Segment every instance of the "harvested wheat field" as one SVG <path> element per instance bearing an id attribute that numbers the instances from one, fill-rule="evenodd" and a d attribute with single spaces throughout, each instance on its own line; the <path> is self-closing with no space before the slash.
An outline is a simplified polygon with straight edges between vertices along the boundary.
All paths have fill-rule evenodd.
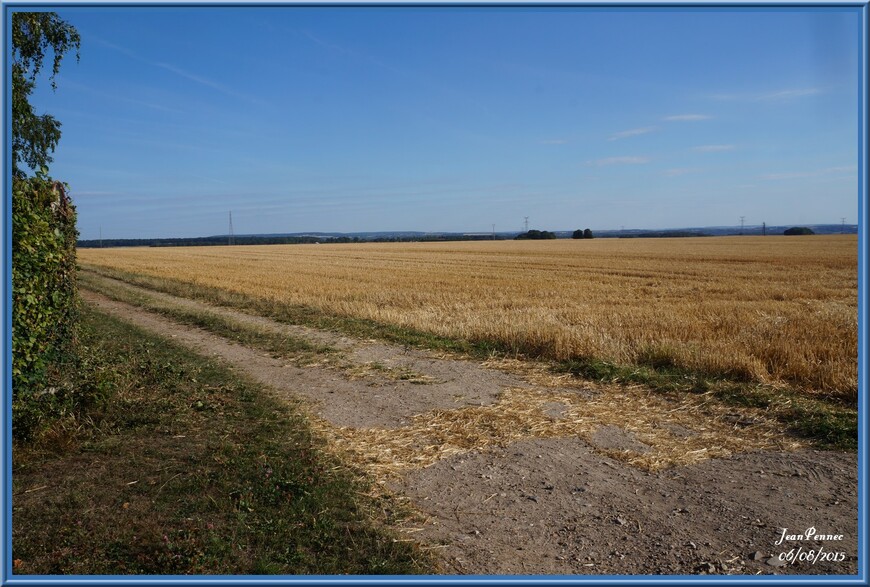
<path id="1" fill-rule="evenodd" d="M 287 306 L 301 306 L 337 316 L 362 318 L 446 337 L 475 341 L 492 341 L 515 352 L 559 360 L 592 358 L 617 363 L 681 368 L 705 374 L 791 387 L 805 392 L 854 401 L 857 397 L 857 241 L 854 235 L 744 237 L 423 243 L 358 244 L 80 250 L 80 262 L 89 269 L 117 271 L 218 289 Z"/>
<path id="2" fill-rule="evenodd" d="M 242 310 L 175 295 L 85 271 L 80 274 L 84 303 L 194 351 L 264 385 L 263 393 L 306 409 L 309 424 L 338 458 L 371 481 L 372 494 L 396 524 L 397 542 L 412 542 L 437 556 L 439 573 L 462 574 L 600 575 L 699 574 L 853 574 L 857 572 L 857 469 L 854 451 L 818 450 L 817 440 L 824 440 L 824 411 L 803 415 L 817 429 L 813 439 L 794 434 L 794 392 L 764 407 L 720 400 L 718 393 L 665 393 L 640 385 L 589 380 L 553 370 L 551 363 L 495 356 L 482 360 L 278 321 Z M 799 543 L 778 543 L 784 528 L 812 528 L 844 536 L 831 546 L 831 558 L 812 563 L 787 564 L 783 557 Z"/>

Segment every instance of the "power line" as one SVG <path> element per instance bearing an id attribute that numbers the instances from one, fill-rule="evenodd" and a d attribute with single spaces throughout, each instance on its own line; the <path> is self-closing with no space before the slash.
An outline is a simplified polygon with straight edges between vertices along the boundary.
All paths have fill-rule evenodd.
<path id="1" fill-rule="evenodd" d="M 744 216 L 740 216 L 740 235 L 743 235 L 744 233 Z"/>
<path id="2" fill-rule="evenodd" d="M 228 245 L 232 245 L 233 243 L 233 239 L 234 235 L 232 217 L 232 213 L 233 212 L 229 211 L 229 226 Z"/>
<path id="3" fill-rule="evenodd" d="M 524 226 L 525 232 L 528 232 L 528 221 L 529 217 L 525 215 L 524 220 Z"/>

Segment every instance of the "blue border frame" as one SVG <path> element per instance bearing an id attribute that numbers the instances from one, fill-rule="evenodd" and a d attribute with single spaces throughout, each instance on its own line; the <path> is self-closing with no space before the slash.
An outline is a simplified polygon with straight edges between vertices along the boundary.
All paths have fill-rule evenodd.
<path id="1" fill-rule="evenodd" d="M 0 438 L 3 446 L 1 478 L 2 479 L 3 507 L 0 511 L 0 520 L 2 520 L 3 556 L 0 562 L 0 582 L 6 582 L 10 570 L 7 562 L 11 557 L 11 463 L 11 434 L 11 297 L 12 293 L 11 282 L 11 155 L 7 157 L 11 136 L 11 109 L 5 108 L 11 101 L 11 76 L 8 61 L 4 52 L 3 67 L 3 77 L 0 86 L 3 90 L 3 133 L 4 141 L 2 150 L 3 156 L 3 189 L 2 208 L 3 212 L 2 245 L 3 272 L 2 321 L 2 340 L 0 346 L 2 353 L 2 366 L 3 414 L 0 426 Z M 11 36 L 11 22 L 7 23 L 6 8 L 3 5 L 3 19 L 2 46 L 6 47 L 6 39 Z"/>
<path id="2" fill-rule="evenodd" d="M 2 235 L 3 281 L 2 312 L 2 341 L 0 345 L 2 352 L 2 370 L 3 412 L 0 427 L 0 443 L 2 443 L 2 468 L 0 474 L 2 481 L 3 507 L 0 511 L 0 518 L 2 530 L 3 555 L 0 561 L 0 583 L 6 584 L 11 574 L 11 537 L 12 533 L 11 510 L 12 485 L 11 480 L 12 456 L 11 440 L 12 384 L 12 352 L 11 348 L 12 312 L 11 252 L 12 248 L 11 194 L 12 190 L 11 131 L 11 108 L 5 107 L 12 102 L 10 61 L 3 52 L 3 77 L 0 81 L 0 87 L 3 91 L 3 170 Z M 2 46 L 6 47 L 6 40 L 11 37 L 11 18 L 7 18 L 7 6 L 3 4 Z"/>
<path id="3" fill-rule="evenodd" d="M 862 13 L 861 24 L 862 54 L 859 63 L 859 71 L 858 156 L 858 221 L 859 225 L 858 252 L 858 390 L 858 432 L 859 436 L 858 469 L 858 536 L 859 576 L 867 580 L 867 559 L 868 547 L 867 542 L 868 522 L 867 499 L 868 453 L 868 436 L 866 416 L 867 410 L 867 391 L 868 387 L 867 360 L 867 340 L 868 300 L 867 281 L 868 259 L 868 195 L 867 158 L 870 154 L 868 147 L 868 98 L 868 60 L 870 60 L 870 5 L 864 3 Z"/>
<path id="4" fill-rule="evenodd" d="M 0 235 L 0 252 L 3 260 L 2 333 L 0 348 L 2 359 L 3 416 L 0 422 L 0 442 L 3 446 L 0 476 L 2 480 L 3 504 L 0 514 L 3 547 L 0 562 L 0 585 L 36 587 L 46 585 L 319 585 L 562 585 L 709 585 L 732 584 L 761 585 L 868 585 L 867 562 L 868 505 L 867 501 L 868 433 L 865 417 L 867 406 L 867 368 L 868 184 L 867 172 L 868 142 L 868 61 L 870 57 L 870 0 L 833 1 L 805 0 L 770 0 L 755 2 L 747 0 L 704 2 L 698 0 L 642 1 L 602 1 L 584 2 L 575 0 L 534 2 L 526 0 L 415 2 L 354 2 L 346 0 L 311 2 L 213 0 L 172 2 L 163 0 L 122 2 L 117 0 L 61 3 L 56 0 L 1 0 L 3 25 L 0 42 L 4 48 L 11 33 L 11 11 L 23 8 L 42 10 L 86 7 L 103 8 L 169 7 L 184 8 L 280 7 L 431 8 L 521 8 L 636 9 L 646 10 L 712 8 L 742 8 L 788 10 L 852 8 L 861 11 L 860 30 L 862 53 L 859 60 L 858 131 L 858 330 L 859 343 L 858 370 L 858 574 L 853 576 L 665 576 L 484 576 L 188 576 L 166 575 L 114 576 L 17 576 L 12 575 L 11 396 L 11 292 L 11 156 L 9 152 L 11 143 L 11 75 L 10 60 L 4 52 L 1 87 L 3 91 L 3 220 Z"/>

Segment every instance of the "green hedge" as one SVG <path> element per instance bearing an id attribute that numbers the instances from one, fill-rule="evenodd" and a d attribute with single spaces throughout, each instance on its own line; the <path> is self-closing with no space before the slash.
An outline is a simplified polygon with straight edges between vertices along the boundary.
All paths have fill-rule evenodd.
<path id="1" fill-rule="evenodd" d="M 71 351 L 74 340 L 76 309 L 75 245 L 78 238 L 75 209 L 66 193 L 64 184 L 52 180 L 42 172 L 31 178 L 13 178 L 12 211 L 12 304 L 12 329 L 13 429 L 17 425 L 15 415 L 46 392 L 47 368 Z"/>

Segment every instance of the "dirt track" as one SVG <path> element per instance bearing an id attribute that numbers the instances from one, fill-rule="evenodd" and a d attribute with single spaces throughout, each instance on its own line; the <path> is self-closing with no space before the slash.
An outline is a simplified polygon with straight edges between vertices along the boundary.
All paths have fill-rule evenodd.
<path id="1" fill-rule="evenodd" d="M 767 421 L 728 427 L 729 417 L 747 418 L 712 406 L 684 415 L 696 404 L 680 404 L 636 390 L 609 389 L 592 383 L 546 381 L 521 370 L 498 369 L 478 362 L 430 355 L 425 352 L 277 323 L 266 319 L 151 292 L 147 295 L 182 306 L 204 309 L 243 323 L 341 349 L 343 368 L 324 365 L 302 366 L 92 292 L 82 291 L 86 301 L 104 311 L 183 344 L 203 355 L 215 356 L 283 394 L 310 399 L 313 412 L 331 426 L 335 438 L 351 443 L 368 435 L 384 439 L 427 426 L 446 415 L 495 412 L 510 392 L 542 398 L 536 426 L 518 435 L 479 447 L 431 448 L 385 481 L 391 489 L 407 496 L 427 520 L 412 536 L 442 553 L 445 571 L 458 574 L 608 575 L 665 574 L 857 574 L 857 461 L 856 454 L 782 449 L 797 446 L 792 438 L 772 438 Z M 776 450 L 741 452 L 728 436 L 755 434 Z M 789 534 L 801 534 L 813 526 L 819 534 L 843 535 L 841 540 L 818 541 L 780 540 L 785 527 Z M 783 562 L 780 557 L 820 549 L 834 560 Z M 560 422 L 582 422 L 581 433 L 558 436 Z M 600 409 L 602 396 L 624 404 L 623 412 Z M 693 464 L 681 465 L 678 454 L 695 453 Z M 650 467 L 652 461 L 671 465 Z"/>

